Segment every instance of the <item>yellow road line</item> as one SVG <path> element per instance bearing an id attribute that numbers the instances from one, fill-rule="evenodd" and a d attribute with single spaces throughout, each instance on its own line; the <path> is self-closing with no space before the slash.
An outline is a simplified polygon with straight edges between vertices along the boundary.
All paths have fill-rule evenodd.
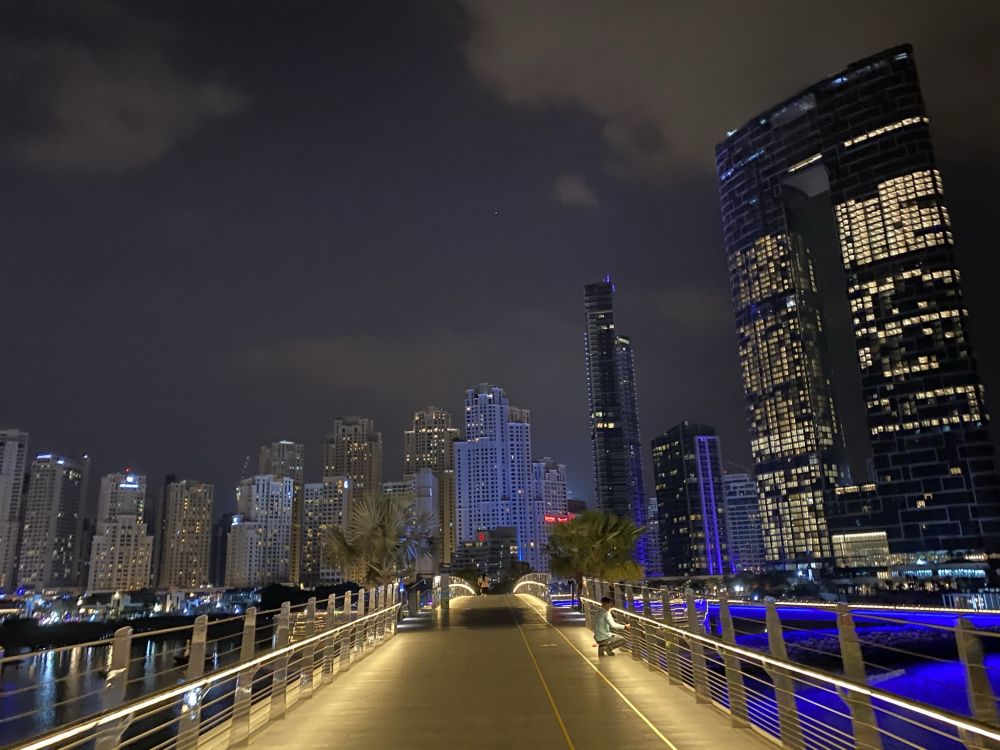
<path id="1" fill-rule="evenodd" d="M 571 739 L 564 721 L 558 709 L 551 691 L 544 677 L 537 660 L 531 648 L 523 630 L 512 607 L 510 605 L 509 600 L 505 595 L 505 604 L 511 612 L 515 624 L 521 636 L 553 711 L 561 729 L 569 750 L 575 750 L 575 747 Z"/>
<path id="2" fill-rule="evenodd" d="M 521 600 L 548 626 L 561 636 L 571 648 L 578 653 L 588 666 L 592 668 L 623 701 L 650 729 L 663 743 L 673 750 L 678 750 L 677 746 L 672 743 L 624 694 L 592 661 L 569 640 L 561 630 L 553 625 L 526 599 Z M 518 595 L 520 599 L 524 595 Z"/>

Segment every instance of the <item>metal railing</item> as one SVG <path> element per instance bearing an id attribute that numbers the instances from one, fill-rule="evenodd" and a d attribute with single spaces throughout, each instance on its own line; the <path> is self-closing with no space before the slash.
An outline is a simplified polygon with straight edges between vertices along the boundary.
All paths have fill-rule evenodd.
<path id="1" fill-rule="evenodd" d="M 226 748 L 246 742 L 251 733 L 272 719 L 282 718 L 290 707 L 309 699 L 314 692 L 394 635 L 401 607 L 398 586 L 387 585 L 327 599 L 325 609 L 318 609 L 315 597 L 294 608 L 287 602 L 275 610 L 259 611 L 253 606 L 244 615 L 210 622 L 203 614 L 192 625 L 136 634 L 131 627 L 121 627 L 111 639 L 10 656 L 0 655 L 0 669 L 18 669 L 68 655 L 72 668 L 65 674 L 37 684 L 0 691 L 0 706 L 29 705 L 28 710 L 0 715 L 1 743 L 18 750 L 41 750 L 92 747 L 96 750 Z M 81 649 L 97 655 L 86 668 L 80 668 Z M 56 714 L 49 695 L 62 695 Z M 46 730 L 39 716 L 47 713 L 53 720 Z"/>
<path id="2" fill-rule="evenodd" d="M 774 603 L 767 604 L 767 651 L 739 644 L 729 601 L 724 598 L 718 601 L 721 637 L 707 633 L 704 620 L 695 613 L 695 597 L 689 592 L 685 601 L 690 614 L 684 627 L 654 617 L 651 596 L 630 596 L 623 585 L 587 580 L 582 598 L 587 626 L 591 627 L 603 596 L 632 605 L 627 609 L 616 605 L 611 611 L 628 625 L 626 648 L 633 658 L 664 674 L 670 682 L 691 692 L 697 702 L 711 704 L 728 715 L 734 726 L 749 728 L 784 747 L 808 750 L 894 750 L 898 748 L 965 748 L 975 750 L 1000 747 L 1000 729 L 995 723 L 996 705 L 983 664 L 980 636 L 967 622 L 955 628 L 969 692 L 969 717 L 871 686 L 853 611 L 844 605 L 836 609 L 839 673 L 804 665 L 789 658 L 785 641 L 785 631 Z M 657 609 L 670 612 L 670 593 L 664 590 Z"/>
<path id="3" fill-rule="evenodd" d="M 529 573 L 518 579 L 512 590 L 512 594 L 522 593 L 531 595 L 548 602 L 552 602 L 551 585 L 551 578 L 549 574 L 545 573 Z"/>

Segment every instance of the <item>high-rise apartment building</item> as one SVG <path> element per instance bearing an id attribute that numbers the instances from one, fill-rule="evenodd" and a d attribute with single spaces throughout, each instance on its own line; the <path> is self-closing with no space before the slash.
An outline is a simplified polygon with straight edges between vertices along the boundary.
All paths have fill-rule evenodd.
<path id="1" fill-rule="evenodd" d="M 225 513 L 215 522 L 212 528 L 212 538 L 210 546 L 210 583 L 216 587 L 224 587 L 226 579 L 226 568 L 228 536 L 237 515 L 232 513 Z"/>
<path id="2" fill-rule="evenodd" d="M 14 428 L 0 428 L 0 591 L 8 591 L 13 587 L 21 522 L 20 513 L 28 446 L 28 433 Z"/>
<path id="3" fill-rule="evenodd" d="M 159 566 L 159 584 L 160 588 L 193 589 L 210 585 L 210 556 L 212 529 L 213 485 L 191 480 L 181 480 L 167 484 L 163 505 L 163 517 L 161 562 Z"/>
<path id="4" fill-rule="evenodd" d="M 657 499 L 655 495 L 647 500 L 646 551 L 645 574 L 647 578 L 664 576 L 662 546 L 662 540 L 659 523 Z"/>
<path id="5" fill-rule="evenodd" d="M 287 583 L 289 579 L 292 529 L 292 513 L 295 486 L 293 478 L 267 474 L 246 478 L 240 482 L 237 492 L 238 515 L 234 518 L 227 541 L 226 586 L 237 588 L 258 588 L 273 583 Z"/>
<path id="6" fill-rule="evenodd" d="M 756 481 L 749 473 L 726 473 L 723 477 L 726 527 L 730 559 L 736 572 L 747 571 L 759 572 L 764 570 L 766 563 L 764 542 Z"/>
<path id="7" fill-rule="evenodd" d="M 147 588 L 151 583 L 151 567 L 154 538 L 147 533 L 147 526 L 143 521 L 146 496 L 147 478 L 126 468 L 124 472 L 102 476 L 98 504 L 98 521 L 91 545 L 91 556 L 87 589 L 91 592 L 123 592 Z"/>
<path id="8" fill-rule="evenodd" d="M 64 590 L 79 586 L 83 503 L 85 499 L 89 464 L 89 459 L 78 460 L 53 454 L 38 454 L 31 465 L 30 478 L 24 500 L 24 523 L 21 536 L 17 584 L 31 590 L 55 589 Z"/>
<path id="9" fill-rule="evenodd" d="M 422 468 L 411 474 L 404 480 L 383 482 L 383 496 L 395 498 L 411 506 L 415 514 L 429 520 L 435 526 L 435 534 L 442 533 L 437 523 L 441 516 L 440 505 L 440 486 L 437 473 L 428 468 Z M 435 537 L 435 544 L 428 555 L 424 555 L 413 562 L 416 575 L 431 576 L 439 571 L 441 548 L 439 537 Z"/>
<path id="10" fill-rule="evenodd" d="M 828 528 L 853 527 L 885 531 L 892 552 L 917 557 L 929 553 L 979 557 L 1000 547 L 1000 497 L 995 456 L 975 357 L 970 343 L 952 232 L 911 47 L 899 46 L 855 63 L 758 116 L 730 134 L 717 148 L 723 228 L 729 261 L 747 405 L 768 559 L 771 564 L 831 557 Z M 840 246 L 873 452 L 876 493 L 854 494 L 855 501 L 838 500 L 833 486 L 843 482 L 839 432 L 828 375 L 813 253 L 825 245 Z M 830 217 L 829 229 L 814 219 L 818 207 Z"/>
<path id="11" fill-rule="evenodd" d="M 615 330 L 614 301 L 615 288 L 609 277 L 602 282 L 585 286 L 585 312 L 586 316 L 585 353 L 596 496 L 598 509 L 631 518 L 641 529 L 645 524 L 646 499 L 642 473 L 641 447 L 638 420 L 634 357 L 630 338 Z M 636 552 L 640 562 L 645 562 L 645 541 L 643 537 Z"/>
<path id="12" fill-rule="evenodd" d="M 459 542 L 472 541 L 480 531 L 508 527 L 516 528 L 520 558 L 537 570 L 543 569 L 546 563 L 538 530 L 538 520 L 541 514 L 541 502 L 534 493 L 532 478 L 530 416 L 528 411 L 511 406 L 503 389 L 489 384 L 481 384 L 467 390 L 465 401 L 466 439 L 455 443 L 456 515 Z"/>
<path id="13" fill-rule="evenodd" d="M 327 435 L 325 444 L 324 477 L 345 476 L 352 482 L 352 490 L 355 500 L 360 500 L 368 493 L 381 493 L 383 465 L 382 443 L 381 434 L 375 430 L 374 420 L 362 417 L 343 417 L 335 420 L 333 431 Z"/>
<path id="14" fill-rule="evenodd" d="M 344 529 L 350 517 L 352 496 L 351 481 L 345 477 L 326 477 L 322 482 L 305 484 L 304 492 L 302 583 L 308 587 L 337 584 L 343 580 L 342 570 L 333 563 L 326 551 L 329 533 L 334 528 Z"/>
<path id="15" fill-rule="evenodd" d="M 532 475 L 533 489 L 538 508 L 535 514 L 537 526 L 533 533 L 543 551 L 539 557 L 539 566 L 536 570 L 549 571 L 548 555 L 544 551 L 548 543 L 550 533 L 554 525 L 568 521 L 568 489 L 566 473 L 566 466 L 549 457 L 543 457 L 532 461 Z"/>
<path id="16" fill-rule="evenodd" d="M 455 484 L 453 443 L 459 439 L 459 429 L 452 426 L 451 414 L 439 407 L 427 406 L 414 413 L 412 426 L 404 432 L 404 476 L 408 476 L 422 469 L 428 469 L 435 473 L 439 487 L 437 499 L 440 521 L 440 544 L 437 556 L 441 562 L 449 564 L 456 545 L 455 504 Z"/>
<path id="17" fill-rule="evenodd" d="M 292 479 L 294 484 L 290 557 L 289 581 L 294 585 L 300 582 L 303 552 L 304 480 L 304 445 L 285 440 L 260 447 L 258 475 L 269 474 L 281 478 L 288 477 Z"/>
<path id="18" fill-rule="evenodd" d="M 652 440 L 652 449 L 663 571 L 666 576 L 719 575 L 733 572 L 726 543 L 723 486 L 719 441 L 714 428 L 685 421 Z"/>

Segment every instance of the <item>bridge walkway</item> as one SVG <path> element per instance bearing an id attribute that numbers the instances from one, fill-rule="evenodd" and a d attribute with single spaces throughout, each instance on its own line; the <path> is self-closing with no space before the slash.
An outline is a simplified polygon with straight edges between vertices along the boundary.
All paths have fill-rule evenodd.
<path id="1" fill-rule="evenodd" d="M 698 705 L 682 688 L 671 686 L 663 675 L 651 671 L 624 652 L 600 659 L 580 616 L 525 596 L 462 597 L 451 601 L 451 609 L 404 620 L 398 636 L 354 666 L 308 702 L 294 708 L 285 720 L 270 724 L 253 734 L 250 745 L 285 750 L 308 748 L 567 748 L 571 750 L 671 748 L 679 750 L 740 746 L 744 750 L 758 750 L 775 747 L 751 731 L 731 729 L 728 718 L 708 705 Z"/>

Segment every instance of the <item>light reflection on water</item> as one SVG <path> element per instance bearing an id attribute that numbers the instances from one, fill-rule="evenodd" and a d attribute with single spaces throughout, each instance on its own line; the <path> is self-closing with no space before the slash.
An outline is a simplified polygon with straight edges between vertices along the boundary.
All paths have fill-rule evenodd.
<path id="1" fill-rule="evenodd" d="M 105 685 L 110 649 L 106 647 L 70 648 L 58 653 L 46 652 L 4 668 L 0 672 L 0 748 L 22 739 L 44 733 L 78 718 L 101 711 L 101 695 Z M 174 658 L 184 653 L 186 640 L 154 640 L 137 638 L 131 651 L 126 697 L 131 698 L 178 683 L 184 676 L 186 667 Z M 222 657 L 217 662 L 228 663 L 234 658 L 233 642 L 224 639 L 217 644 Z M 137 732 L 142 726 L 138 723 L 129 733 Z M 207 663 L 206 670 L 214 668 L 217 663 Z"/>

